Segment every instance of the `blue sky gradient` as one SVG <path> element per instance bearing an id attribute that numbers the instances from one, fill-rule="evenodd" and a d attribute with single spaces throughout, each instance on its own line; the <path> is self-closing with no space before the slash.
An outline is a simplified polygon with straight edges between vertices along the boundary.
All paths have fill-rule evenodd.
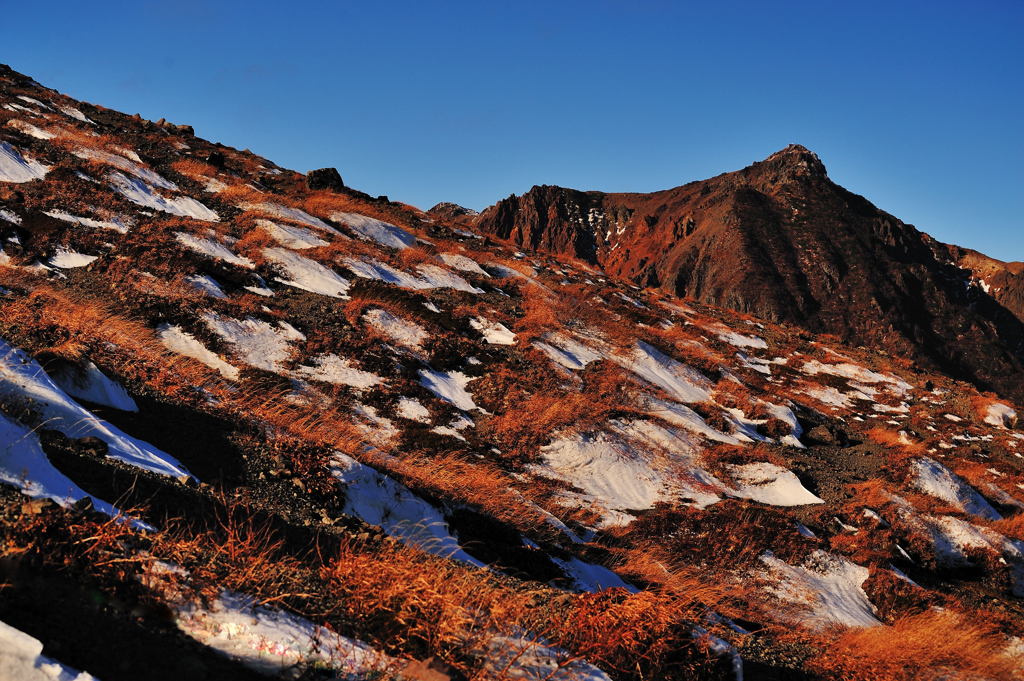
<path id="1" fill-rule="evenodd" d="M 192 124 L 200 136 L 258 153 L 295 170 L 336 165 L 349 185 L 426 208 L 445 200 L 479 209 L 503 197 L 543 183 L 609 191 L 653 191 L 740 168 L 796 141 L 820 154 L 833 179 L 937 238 L 971 247 L 1005 260 L 1024 260 L 1024 3 L 1018 0 L 962 2 L 664 2 L 656 0 L 568 2 L 224 2 L 98 2 L 13 3 L 4 7 L 4 43 L 0 61 L 74 97 L 150 118 Z"/>

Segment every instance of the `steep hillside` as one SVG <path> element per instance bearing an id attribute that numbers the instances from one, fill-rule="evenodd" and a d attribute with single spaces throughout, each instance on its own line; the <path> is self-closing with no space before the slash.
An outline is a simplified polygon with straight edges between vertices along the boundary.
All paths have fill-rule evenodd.
<path id="1" fill-rule="evenodd" d="M 970 266 L 922 233 L 832 182 L 818 156 L 798 145 L 793 145 L 742 170 L 651 194 L 609 194 L 543 186 L 502 201 L 483 212 L 477 222 L 479 229 L 524 247 L 578 257 L 628 281 L 774 320 L 792 322 L 817 333 L 828 332 L 851 344 L 862 344 L 916 357 L 936 369 L 1019 398 L 1024 395 L 1024 325 L 1021 321 L 1018 276 L 1005 269 L 1000 277 L 1008 282 L 998 295 L 981 287 Z"/>
<path id="2" fill-rule="evenodd" d="M 649 679 L 1020 679 L 1024 660 L 1024 444 L 1014 403 L 897 356 L 628 281 L 585 260 L 511 248 L 467 227 L 473 217 L 451 205 L 427 213 L 343 186 L 336 171 L 303 176 L 252 154 L 199 139 L 188 126 L 153 122 L 75 101 L 5 68 L 0 73 L 0 670 L 16 678 L 72 678 L 81 669 L 99 679 L 514 679 L 643 681 Z"/>

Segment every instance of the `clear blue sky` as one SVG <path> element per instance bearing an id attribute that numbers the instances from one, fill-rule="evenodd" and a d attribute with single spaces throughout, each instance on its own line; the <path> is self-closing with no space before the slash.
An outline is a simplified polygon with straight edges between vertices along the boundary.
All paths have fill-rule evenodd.
<path id="1" fill-rule="evenodd" d="M 349 185 L 426 208 L 445 199 L 477 209 L 541 183 L 610 191 L 652 191 L 736 169 L 796 141 L 818 152 L 835 180 L 940 239 L 980 249 L 999 258 L 1024 260 L 1024 1 L 808 2 L 521 1 L 307 2 L 103 1 L 5 4 L 2 61 L 74 97 L 150 118 L 192 124 L 200 136 L 254 151 L 296 170 L 336 165 Z"/>

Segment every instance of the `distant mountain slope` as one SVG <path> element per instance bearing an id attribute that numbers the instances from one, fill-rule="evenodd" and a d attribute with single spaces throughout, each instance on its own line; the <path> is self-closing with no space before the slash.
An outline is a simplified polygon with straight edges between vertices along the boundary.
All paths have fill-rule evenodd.
<path id="1" fill-rule="evenodd" d="M 831 181 L 817 156 L 800 145 L 793 145 L 741 170 L 651 194 L 584 192 L 552 186 L 535 187 L 524 195 L 510 197 L 483 211 L 476 223 L 481 230 L 523 246 L 577 257 L 634 282 L 770 319 L 795 323 L 812 331 L 835 334 L 847 342 L 869 345 L 917 357 L 950 374 L 1019 398 L 1024 396 L 1024 332 L 1020 269 L 997 268 L 1002 289 L 989 295 L 975 276 L 963 250 L 945 246 Z"/>

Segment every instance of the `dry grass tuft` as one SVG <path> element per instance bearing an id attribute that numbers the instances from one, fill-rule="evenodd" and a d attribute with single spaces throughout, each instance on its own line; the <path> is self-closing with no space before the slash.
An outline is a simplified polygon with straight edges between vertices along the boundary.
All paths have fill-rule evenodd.
<path id="1" fill-rule="evenodd" d="M 922 670 L 928 670 L 929 678 L 981 678 L 1004 681 L 1024 678 L 1024 670 L 1004 652 L 1007 644 L 1005 636 L 984 620 L 948 610 L 926 612 L 897 620 L 892 626 L 850 629 L 828 644 L 825 650 L 810 662 L 812 669 L 828 678 L 846 681 L 915 681 L 921 678 Z"/>

